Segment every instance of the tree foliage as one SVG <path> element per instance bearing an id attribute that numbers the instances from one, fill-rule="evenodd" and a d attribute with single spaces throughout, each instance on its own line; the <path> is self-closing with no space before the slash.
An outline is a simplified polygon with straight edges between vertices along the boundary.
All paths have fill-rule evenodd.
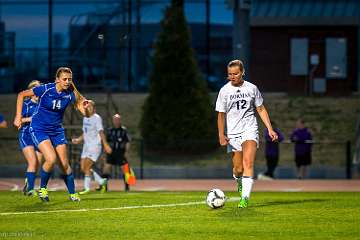
<path id="1" fill-rule="evenodd" d="M 141 121 L 141 130 L 147 146 L 157 148 L 187 149 L 191 146 L 197 148 L 208 146 L 210 142 L 213 142 L 216 135 L 216 127 L 214 119 L 214 112 L 208 91 L 207 85 L 198 68 L 191 45 L 191 41 L 190 34 L 184 14 L 182 1 L 177 0 L 173 0 L 171 5 L 165 11 L 164 17 L 161 23 L 161 31 L 158 36 L 155 46 L 155 52 L 153 58 L 153 67 L 150 77 L 150 92 L 143 109 L 143 113 Z"/>

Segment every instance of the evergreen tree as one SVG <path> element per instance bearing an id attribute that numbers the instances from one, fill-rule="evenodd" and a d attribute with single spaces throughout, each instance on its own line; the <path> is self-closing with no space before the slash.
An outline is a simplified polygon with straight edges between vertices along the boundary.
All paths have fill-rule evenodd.
<path id="1" fill-rule="evenodd" d="M 191 146 L 198 150 L 210 147 L 210 143 L 216 141 L 216 125 L 214 119 L 215 115 L 206 84 L 197 66 L 191 46 L 190 32 L 187 25 L 183 9 L 183 1 L 179 0 L 173 0 L 171 5 L 166 9 L 164 18 L 161 22 L 161 31 L 155 44 L 155 51 L 153 59 L 153 68 L 150 77 L 150 92 L 143 109 L 143 113 L 141 121 L 141 126 L 142 135 L 145 140 L 146 146 L 153 148 L 166 149 L 175 149 L 180 150 L 187 149 Z"/>

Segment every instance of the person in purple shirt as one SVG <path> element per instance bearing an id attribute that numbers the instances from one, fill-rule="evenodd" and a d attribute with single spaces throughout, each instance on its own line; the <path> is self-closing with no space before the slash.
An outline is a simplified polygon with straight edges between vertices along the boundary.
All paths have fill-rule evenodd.
<path id="1" fill-rule="evenodd" d="M 311 145 L 312 136 L 309 130 L 305 127 L 305 123 L 304 120 L 300 119 L 296 122 L 296 128 L 292 133 L 290 137 L 290 140 L 295 143 L 295 161 L 297 169 L 297 178 L 302 179 L 306 176 L 307 166 L 311 164 L 311 159 L 312 143 Z"/>
<path id="2" fill-rule="evenodd" d="M 3 116 L 3 115 L 0 114 L 0 128 L 7 128 L 7 123 Z"/>
<path id="3" fill-rule="evenodd" d="M 274 127 L 274 131 L 278 134 L 278 141 L 274 142 L 272 141 L 270 136 L 269 135 L 267 130 L 264 131 L 265 143 L 266 141 L 265 148 L 265 154 L 267 166 L 267 170 L 263 175 L 259 174 L 259 179 L 263 179 L 265 180 L 270 178 L 274 178 L 274 172 L 276 167 L 277 167 L 279 160 L 279 142 L 282 142 L 284 139 L 283 135 L 277 127 L 275 122 L 272 122 L 272 126 Z"/>

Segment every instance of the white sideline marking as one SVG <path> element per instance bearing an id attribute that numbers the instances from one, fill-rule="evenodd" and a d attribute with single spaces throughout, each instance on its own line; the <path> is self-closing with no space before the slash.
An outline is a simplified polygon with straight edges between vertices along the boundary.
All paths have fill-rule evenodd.
<path id="1" fill-rule="evenodd" d="M 301 188 L 290 188 L 281 190 L 283 192 L 301 192 L 304 190 Z"/>
<path id="2" fill-rule="evenodd" d="M 59 213 L 74 212 L 82 212 L 99 211 L 120 210 L 134 209 L 149 208 L 156 208 L 169 207 L 184 206 L 197 205 L 206 204 L 206 202 L 204 201 L 198 201 L 196 202 L 177 203 L 171 204 L 162 204 L 148 205 L 128 206 L 112 208 L 105 208 L 83 209 L 67 209 L 59 210 L 41 211 L 37 211 L 15 212 L 8 212 L 0 213 L 0 216 L 16 215 L 35 214 Z M 232 202 L 237 201 L 241 198 L 237 197 L 233 197 L 235 198 L 229 198 L 225 201 Z"/>

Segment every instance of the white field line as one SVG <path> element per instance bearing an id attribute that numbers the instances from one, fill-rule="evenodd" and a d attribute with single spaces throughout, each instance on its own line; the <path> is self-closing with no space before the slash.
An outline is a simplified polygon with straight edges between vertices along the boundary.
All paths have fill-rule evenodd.
<path id="1" fill-rule="evenodd" d="M 155 208 L 162 208 L 171 207 L 184 206 L 199 205 L 206 204 L 206 202 L 204 201 L 199 201 L 195 202 L 176 203 L 172 204 L 160 204 L 148 205 L 128 206 L 112 208 L 105 208 L 83 209 L 68 209 L 58 210 L 40 211 L 36 211 L 14 212 L 8 212 L 0 213 L 0 216 L 17 215 L 37 214 L 58 213 L 79 212 L 101 211 L 108 211 L 121 210 L 134 209 Z M 235 198 L 229 198 L 225 201 L 232 202 L 237 201 L 241 198 L 237 197 L 233 197 Z"/>

